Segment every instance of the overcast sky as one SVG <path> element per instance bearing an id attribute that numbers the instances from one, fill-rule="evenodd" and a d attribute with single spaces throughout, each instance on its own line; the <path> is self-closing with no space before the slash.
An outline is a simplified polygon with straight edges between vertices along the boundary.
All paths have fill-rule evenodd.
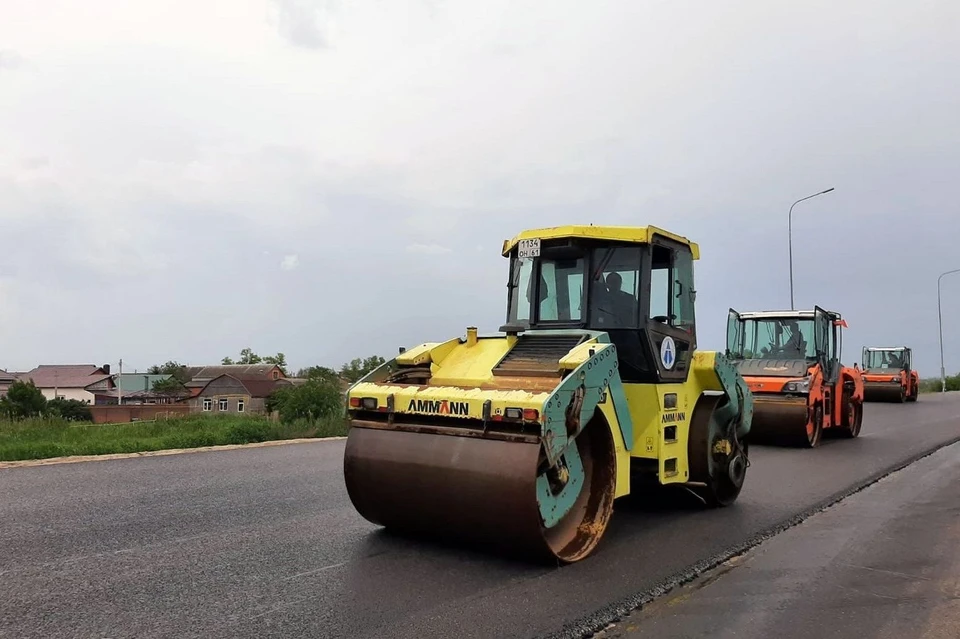
<path id="1" fill-rule="evenodd" d="M 0 0 L 0 368 L 25 371 L 40 363 L 114 363 L 123 358 L 125 371 L 172 359 L 195 364 L 214 363 L 248 345 L 262 354 L 283 351 L 292 365 L 336 365 L 357 355 L 396 353 L 396 347 L 457 336 L 471 323 L 493 332 L 503 321 L 507 261 L 498 254 L 502 240 L 525 228 L 570 223 L 660 225 L 700 242 L 697 310 L 701 348 L 722 348 L 727 310 L 788 309 L 787 212 L 793 200 L 832 186 L 835 192 L 796 205 L 794 215 L 796 305 L 833 308 L 848 317 L 844 361 L 852 366 L 864 344 L 910 344 L 922 375 L 938 375 L 937 275 L 960 265 L 960 2 L 886 0 L 775 2 L 416 0 Z M 943 282 L 947 369 L 960 372 L 960 274 Z"/>

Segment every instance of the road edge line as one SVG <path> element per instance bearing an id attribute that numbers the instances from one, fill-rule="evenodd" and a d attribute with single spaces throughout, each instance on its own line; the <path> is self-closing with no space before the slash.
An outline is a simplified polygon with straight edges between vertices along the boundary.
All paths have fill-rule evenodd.
<path id="1" fill-rule="evenodd" d="M 839 492 L 792 516 L 751 536 L 748 540 L 733 546 L 713 556 L 695 563 L 665 579 L 651 588 L 620 600 L 564 626 L 559 631 L 541 636 L 545 639 L 585 639 L 593 636 L 652 602 L 687 584 L 731 559 L 741 556 L 771 538 L 802 523 L 807 519 L 826 510 L 847 498 L 862 491 L 889 476 L 945 448 L 960 443 L 960 435 L 915 454 L 902 461 L 892 465 L 843 491 Z"/>
<path id="2" fill-rule="evenodd" d="M 167 456 L 205 452 L 213 452 L 286 445 L 346 440 L 344 435 L 334 437 L 300 438 L 281 440 L 274 440 L 244 444 L 233 444 L 177 449 L 167 449 L 129 453 L 115 453 L 99 455 L 87 455 L 67 456 L 27 460 L 0 461 L 0 470 L 5 469 L 78 463 L 97 461 L 106 461 L 147 457 Z"/>

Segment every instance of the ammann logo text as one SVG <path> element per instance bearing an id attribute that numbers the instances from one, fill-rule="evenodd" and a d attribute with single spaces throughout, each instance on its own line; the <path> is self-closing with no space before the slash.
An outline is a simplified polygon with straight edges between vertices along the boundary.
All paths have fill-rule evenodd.
<path id="1" fill-rule="evenodd" d="M 445 415 L 469 415 L 469 402 L 463 401 L 459 402 L 444 400 L 424 400 L 412 399 L 409 404 L 407 411 L 412 412 L 429 413 Z"/>
<path id="2" fill-rule="evenodd" d="M 670 412 L 662 415 L 661 423 L 671 423 L 685 420 L 685 412 Z"/>

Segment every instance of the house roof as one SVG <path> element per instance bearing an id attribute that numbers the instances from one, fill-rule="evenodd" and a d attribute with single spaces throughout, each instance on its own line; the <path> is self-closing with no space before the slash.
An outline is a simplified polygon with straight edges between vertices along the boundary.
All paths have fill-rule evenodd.
<path id="1" fill-rule="evenodd" d="M 291 385 L 283 380 L 240 380 L 241 384 L 247 389 L 251 397 L 262 398 L 267 397 L 279 387 Z"/>
<path id="2" fill-rule="evenodd" d="M 238 379 L 231 375 L 222 375 L 210 380 L 200 389 L 191 389 L 192 397 L 203 394 L 207 387 L 214 382 L 225 377 L 233 379 L 241 385 L 252 398 L 266 398 L 279 387 L 288 386 L 292 385 L 290 381 L 282 378 L 278 380 L 266 379 Z"/>
<path id="3" fill-rule="evenodd" d="M 271 374 L 274 369 L 279 368 L 275 365 L 263 363 L 251 365 L 227 365 L 186 367 L 186 373 L 189 380 L 186 385 L 190 387 L 205 386 L 209 381 L 224 375 L 228 375 L 240 381 L 249 380 L 268 380 L 273 381 Z M 284 375 L 281 370 L 281 378 Z"/>
<path id="4" fill-rule="evenodd" d="M 32 379 L 35 385 L 40 388 L 84 388 L 92 384 L 106 380 L 112 380 L 110 375 L 104 372 L 102 367 L 94 365 L 41 365 L 30 371 L 16 375 L 19 379 L 24 380 Z"/>
<path id="5" fill-rule="evenodd" d="M 0 370 L 0 382 L 7 383 L 11 382 L 16 380 L 16 374 L 8 372 L 4 370 Z"/>

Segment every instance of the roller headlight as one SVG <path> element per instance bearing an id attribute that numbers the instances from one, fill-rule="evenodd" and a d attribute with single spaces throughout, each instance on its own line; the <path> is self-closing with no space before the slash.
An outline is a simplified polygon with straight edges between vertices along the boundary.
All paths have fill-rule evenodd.
<path id="1" fill-rule="evenodd" d="M 808 393 L 810 385 L 810 377 L 803 378 L 805 379 L 787 382 L 784 386 L 784 392 Z"/>

